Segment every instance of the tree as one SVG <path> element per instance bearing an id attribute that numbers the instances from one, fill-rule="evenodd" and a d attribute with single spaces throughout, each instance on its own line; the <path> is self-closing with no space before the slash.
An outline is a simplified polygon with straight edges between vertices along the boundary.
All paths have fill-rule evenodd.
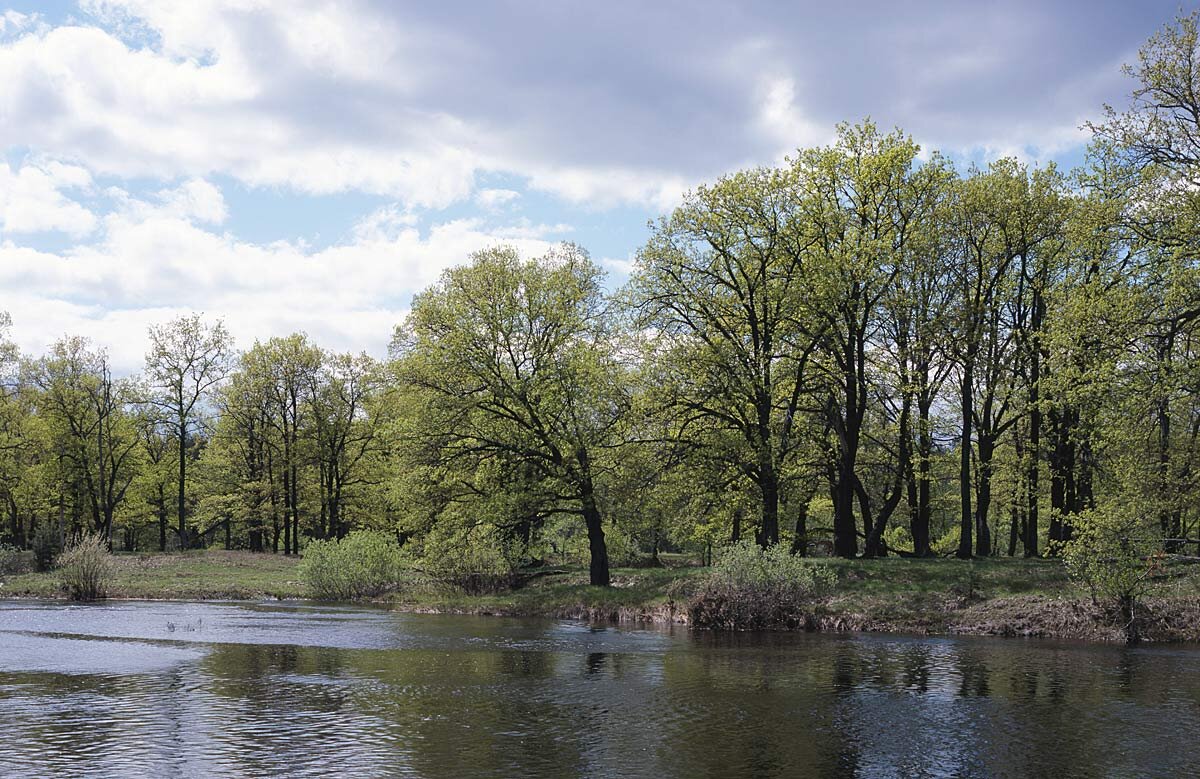
<path id="1" fill-rule="evenodd" d="M 34 404 L 46 418 L 58 443 L 56 448 L 70 465 L 69 477 L 78 481 L 92 514 L 92 528 L 111 547 L 114 516 L 137 472 L 138 435 L 129 408 L 132 400 L 130 383 L 113 380 L 106 351 L 92 350 L 87 339 L 80 337 L 66 337 L 53 344 L 50 355 L 28 363 L 24 370 L 27 382 L 38 391 Z"/>
<path id="2" fill-rule="evenodd" d="M 1195 343 L 1200 323 L 1200 266 L 1195 259 L 1195 246 L 1200 234 L 1200 67 L 1197 63 L 1199 12 L 1181 16 L 1153 36 L 1140 50 L 1138 64 L 1124 69 L 1138 84 L 1123 112 L 1106 105 L 1106 121 L 1092 125 L 1102 155 L 1127 189 L 1118 221 L 1140 239 L 1138 294 L 1141 298 L 1143 335 L 1137 350 L 1144 371 L 1153 379 L 1146 388 L 1154 401 L 1155 442 L 1152 456 L 1156 463 L 1159 526 L 1168 549 L 1175 551 L 1184 526 L 1183 506 L 1188 503 L 1184 488 L 1194 472 L 1190 457 L 1200 430 L 1193 426 L 1196 364 Z M 1180 458 L 1179 438 L 1184 441 Z"/>
<path id="3" fill-rule="evenodd" d="M 757 538 L 763 546 L 779 542 L 779 513 L 784 475 L 802 442 L 798 434 L 812 387 L 808 370 L 815 343 L 807 253 L 815 239 L 804 220 L 795 179 L 790 171 L 757 169 L 728 176 L 687 196 L 683 204 L 658 224 L 650 241 L 639 253 L 639 267 L 631 285 L 632 302 L 639 313 L 639 328 L 655 333 L 651 345 L 663 379 L 661 408 L 674 417 L 674 434 L 695 449 L 724 458 L 757 489 L 760 512 Z"/>
<path id="4" fill-rule="evenodd" d="M 857 466 L 871 409 L 870 401 L 879 384 L 870 354 L 883 338 L 881 310 L 903 268 L 904 259 L 931 209 L 937 204 L 944 174 L 940 160 L 924 166 L 917 165 L 918 146 L 900 131 L 884 135 L 869 121 L 857 126 L 841 125 L 834 146 L 800 152 L 792 166 L 802 191 L 803 219 L 815 233 L 811 266 L 820 295 L 810 306 L 821 317 L 817 366 L 823 375 L 825 420 L 831 435 L 829 473 L 834 512 L 834 545 L 837 555 L 850 558 L 858 552 L 854 505 L 857 500 L 863 523 L 863 535 L 878 540 L 887 521 L 901 499 L 904 471 L 910 458 L 907 451 L 896 453 L 890 489 L 880 504 L 874 504 Z"/>
<path id="5" fill-rule="evenodd" d="M 521 260 L 514 249 L 498 248 L 475 253 L 469 265 L 447 271 L 436 284 L 416 297 L 410 314 L 392 342 L 399 381 L 422 397 L 416 408 L 430 422 L 421 435 L 443 464 L 467 467 L 520 465 L 531 469 L 553 500 L 551 510 L 582 515 L 590 550 L 590 580 L 593 585 L 609 585 L 609 564 L 596 483 L 605 473 L 607 459 L 620 443 L 620 422 L 627 404 L 619 379 L 618 355 L 612 337 L 613 321 L 601 293 L 601 271 L 578 246 L 565 245 L 538 259 Z"/>
<path id="6" fill-rule="evenodd" d="M 187 508 L 186 480 L 189 438 L 200 422 L 202 412 L 210 394 L 228 374 L 232 348 L 232 338 L 220 320 L 208 325 L 198 315 L 192 314 L 149 329 L 150 349 L 146 356 L 147 377 L 155 393 L 150 400 L 172 424 L 178 458 L 177 499 L 177 531 L 181 546 L 187 548 L 190 540 L 186 524 Z"/>
<path id="7" fill-rule="evenodd" d="M 307 400 L 311 408 L 321 495 L 321 531 L 325 538 L 342 539 L 349 530 L 344 511 L 348 491 L 371 482 L 374 460 L 384 450 L 381 437 L 382 407 L 376 397 L 380 379 L 381 367 L 366 354 L 325 354 L 321 371 L 311 377 Z"/>
<path id="8" fill-rule="evenodd" d="M 312 421 L 308 417 L 311 407 L 305 400 L 321 368 L 322 356 L 320 349 L 312 344 L 305 335 L 297 333 L 285 338 L 275 337 L 264 343 L 257 343 L 242 357 L 242 370 L 267 404 L 265 420 L 275 432 L 264 440 L 275 448 L 273 465 L 277 466 L 282 492 L 284 553 L 299 554 L 301 465 L 306 456 L 302 449 L 301 430 Z M 273 478 L 273 470 L 267 477 Z"/>

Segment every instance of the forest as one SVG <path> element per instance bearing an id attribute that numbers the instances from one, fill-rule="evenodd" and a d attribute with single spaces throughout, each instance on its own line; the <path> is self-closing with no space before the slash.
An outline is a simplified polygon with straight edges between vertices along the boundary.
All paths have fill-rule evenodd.
<path id="1" fill-rule="evenodd" d="M 652 224 L 627 283 L 614 286 L 582 247 L 566 244 L 533 258 L 501 245 L 477 251 L 416 297 L 385 358 L 327 351 L 300 332 L 238 346 L 219 318 L 195 314 L 150 328 L 143 372 L 116 376 L 104 346 L 84 336 L 65 336 L 42 354 L 22 354 L 12 342 L 7 315 L 0 323 L 0 542 L 29 549 L 42 537 L 97 533 L 115 550 L 163 551 L 210 546 L 298 556 L 309 543 L 368 529 L 391 534 L 429 568 L 500 574 L 547 562 L 586 565 L 592 585 L 609 585 L 611 566 L 656 563 L 669 551 L 707 563 L 722 549 L 746 539 L 799 556 L 1075 556 L 1078 565 L 1119 556 L 1200 555 L 1200 113 L 1197 14 L 1160 30 L 1127 70 L 1135 87 L 1126 106 L 1103 108 L 1084 165 L 1069 171 L 1010 158 L 968 168 L 870 121 L 840 126 L 831 145 L 798 150 L 782 164 L 733 172 L 688 193 L 674 210 Z"/>

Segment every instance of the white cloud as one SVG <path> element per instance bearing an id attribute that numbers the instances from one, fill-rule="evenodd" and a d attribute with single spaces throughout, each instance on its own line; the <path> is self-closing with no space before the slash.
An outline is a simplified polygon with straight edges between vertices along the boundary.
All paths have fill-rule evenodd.
<path id="1" fill-rule="evenodd" d="M 402 232 L 415 227 L 419 221 L 419 216 L 412 211 L 404 208 L 398 204 L 391 204 L 377 209 L 356 222 L 353 231 L 355 238 L 361 242 L 373 242 L 393 240 Z"/>
<path id="2" fill-rule="evenodd" d="M 1082 27 L 1072 9 L 1041 3 L 994 8 L 980 4 L 714 5 L 689 15 L 663 4 L 581 4 L 568 13 L 536 6 L 479 3 L 468 15 L 446 4 L 373 0 L 194 0 L 86 0 L 63 21 L 6 11 L 0 22 L 0 285 L 25 348 L 37 352 L 63 331 L 95 334 L 128 370 L 140 366 L 146 325 L 194 309 L 225 317 L 243 342 L 300 328 L 335 348 L 382 347 L 413 294 L 476 249 L 506 241 L 532 253 L 561 238 L 601 231 L 555 223 L 536 190 L 592 212 L 632 206 L 637 220 L 674 207 L 684 191 L 738 167 L 771 163 L 796 147 L 827 142 L 837 121 L 873 116 L 882 127 L 901 126 L 926 147 L 988 158 L 1010 153 L 1038 161 L 1080 145 L 1082 121 L 1128 92 L 1116 65 L 1131 60 L 1138 44 L 1176 11 L 1166 0 L 1095 6 Z M 343 244 L 314 249 L 296 237 L 268 244 L 239 239 L 235 226 L 255 219 L 255 199 L 274 193 L 379 195 L 388 204 L 360 216 Z M 54 254 L 27 237 L 56 231 L 82 243 Z M 236 221 L 214 180 L 247 184 Z M 627 246 L 594 246 L 614 273 L 628 272 Z M 427 210 L 453 206 L 459 218 L 429 225 Z M 641 236 L 621 229 L 630 214 L 618 212 L 605 235 Z M 299 222 L 273 234 L 313 234 Z M 482 185 L 495 180 L 523 182 L 513 190 Z"/>
<path id="3" fill-rule="evenodd" d="M 792 153 L 797 149 L 826 143 L 831 140 L 831 129 L 808 118 L 797 104 L 795 82 L 791 77 L 776 75 L 761 79 L 758 90 L 758 107 L 757 122 L 761 130 L 779 149 L 777 161 Z"/>
<path id="4" fill-rule="evenodd" d="M 475 196 L 475 202 L 484 209 L 490 211 L 497 211 L 513 203 L 520 198 L 520 193 L 514 190 L 499 188 L 485 188 L 478 191 Z"/>
<path id="5" fill-rule="evenodd" d="M 538 169 L 531 172 L 530 184 L 533 188 L 549 192 L 574 203 L 600 210 L 614 207 L 624 203 L 639 203 L 659 211 L 669 210 L 678 204 L 683 194 L 695 184 L 681 176 L 662 171 L 641 170 L 634 168 L 557 167 Z"/>
<path id="6" fill-rule="evenodd" d="M 1085 34 L 1068 12 L 1036 6 L 999 10 L 978 6 L 878 7 L 848 16 L 834 7 L 756 10 L 719 6 L 685 19 L 653 5 L 584 7 L 569 16 L 495 5 L 456 15 L 435 4 L 313 0 L 206 0 L 168 4 L 152 0 L 85 0 L 82 20 L 55 27 L 17 15 L 3 16 L 7 42 L 0 43 L 0 147 L 29 147 L 56 158 L 82 160 L 94 174 L 174 180 L 227 175 L 254 187 L 282 187 L 305 193 L 365 192 L 394 198 L 408 207 L 442 207 L 473 198 L 483 208 L 503 207 L 506 189 L 475 191 L 480 174 L 507 173 L 531 180 L 536 188 L 596 208 L 633 204 L 658 210 L 673 205 L 686 188 L 740 166 L 773 162 L 784 152 L 828 139 L 835 122 L 871 115 L 886 128 L 898 123 L 925 143 L 952 149 L 1052 148 L 1065 131 L 1125 90 L 1115 65 L 1174 10 L 1163 0 L 1161 19 L 1115 7 L 1095 10 Z"/>
<path id="7" fill-rule="evenodd" d="M 30 28 L 36 24 L 39 17 L 35 14 L 25 14 L 9 9 L 0 14 L 0 34 L 14 34 Z"/>
<path id="8" fill-rule="evenodd" d="M 631 274 L 636 268 L 636 258 L 631 256 L 626 258 L 620 258 L 606 257 L 601 259 L 599 263 L 602 267 L 606 268 L 618 276 L 625 277 Z"/>
<path id="9" fill-rule="evenodd" d="M 377 212 L 350 242 L 314 251 L 300 244 L 286 241 L 263 245 L 243 241 L 196 224 L 206 209 L 177 210 L 177 199 L 168 192 L 159 207 L 134 201 L 105 218 L 103 238 L 93 245 L 74 247 L 61 253 L 42 252 L 8 243 L 0 244 L 0 287 L 9 290 L 4 303 L 14 318 L 14 335 L 25 352 L 40 353 L 56 338 L 67 333 L 87 334 L 110 349 L 116 366 L 125 373 L 141 370 L 147 326 L 193 310 L 224 318 L 240 344 L 302 329 L 323 345 L 341 350 L 368 350 L 382 357 L 393 326 L 401 320 L 413 294 L 436 280 L 444 269 L 467 261 L 473 251 L 501 244 L 513 245 L 524 254 L 543 253 L 570 228 L 560 225 L 545 226 L 523 223 L 490 229 L 477 220 L 465 219 L 436 224 L 423 234 L 400 213 Z M 199 188 L 192 181 L 174 194 Z"/>
<path id="10" fill-rule="evenodd" d="M 15 170 L 6 163 L 0 163 L 0 229 L 7 233 L 33 233 L 59 231 L 79 239 L 93 230 L 97 221 L 95 215 L 87 208 L 65 194 L 63 190 L 88 190 L 91 185 L 91 176 L 85 168 L 52 160 L 24 164 Z"/>

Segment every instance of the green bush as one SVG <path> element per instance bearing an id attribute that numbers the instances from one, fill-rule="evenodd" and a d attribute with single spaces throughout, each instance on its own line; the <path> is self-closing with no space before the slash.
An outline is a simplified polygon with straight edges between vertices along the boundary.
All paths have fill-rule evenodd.
<path id="1" fill-rule="evenodd" d="M 914 552 L 914 541 L 910 529 L 904 525 L 893 525 L 884 530 L 883 539 L 889 552 Z M 957 545 L 958 538 L 956 533 L 954 541 Z"/>
<path id="2" fill-rule="evenodd" d="M 701 580 L 698 589 L 688 602 L 690 623 L 699 628 L 734 630 L 795 629 L 804 627 L 812 600 L 828 591 L 836 580 L 834 572 L 827 566 L 792 555 L 786 545 L 778 544 L 764 550 L 748 539 L 721 551 L 710 573 Z"/>
<path id="3" fill-rule="evenodd" d="M 403 571 L 403 559 L 400 547 L 393 538 L 384 533 L 372 531 L 355 531 L 339 541 L 312 540 L 305 547 L 300 569 L 302 580 L 315 597 L 327 600 L 349 600 L 379 596 L 397 587 Z"/>
<path id="4" fill-rule="evenodd" d="M 473 595 L 499 592 L 511 589 L 517 585 L 520 556 L 514 543 L 490 525 L 467 527 L 446 523 L 435 527 L 413 546 L 412 552 L 421 571 L 435 581 L 451 586 Z"/>
<path id="5" fill-rule="evenodd" d="M 91 601 L 106 597 L 109 584 L 115 570 L 115 560 L 108 550 L 104 537 L 99 534 L 85 533 L 75 539 L 57 559 L 57 571 L 62 584 L 69 592 L 72 600 Z"/>
<path id="6" fill-rule="evenodd" d="M 1089 589 L 1095 605 L 1102 610 L 1112 613 L 1118 620 L 1128 642 L 1135 643 L 1140 639 L 1139 606 L 1142 600 L 1156 585 L 1156 577 L 1161 571 L 1165 561 L 1159 541 L 1126 503 L 1100 507 L 1072 516 L 1073 531 L 1071 540 L 1063 545 L 1062 554 L 1069 575 Z"/>
<path id="7" fill-rule="evenodd" d="M 931 547 L 932 552 L 937 556 L 944 557 L 955 554 L 959 547 L 961 536 L 961 528 L 956 524 L 950 527 L 946 532 L 939 537 L 933 540 Z"/>

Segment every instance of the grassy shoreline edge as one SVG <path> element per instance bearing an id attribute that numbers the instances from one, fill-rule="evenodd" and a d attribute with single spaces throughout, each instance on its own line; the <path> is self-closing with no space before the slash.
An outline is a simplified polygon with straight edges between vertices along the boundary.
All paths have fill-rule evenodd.
<path id="1" fill-rule="evenodd" d="M 1121 627 L 1113 617 L 1098 610 L 1086 593 L 1069 581 L 1061 563 L 1053 560 L 920 560 L 890 558 L 881 560 L 827 561 L 838 576 L 832 593 L 814 600 L 796 629 L 815 631 L 851 631 L 937 635 L 1017 636 L 1104 642 L 1123 642 Z M 559 618 L 630 624 L 689 624 L 686 604 L 681 597 L 688 579 L 703 573 L 703 568 L 676 567 L 615 569 L 613 588 L 590 587 L 583 567 L 537 579 L 521 589 L 493 595 L 467 595 L 424 581 L 410 581 L 398 592 L 369 603 L 405 612 Z M 181 554 L 121 555 L 108 598 L 115 600 L 297 600 L 319 602 L 308 597 L 295 558 L 247 553 L 210 551 Z M 1200 642 L 1200 573 L 1174 579 L 1159 596 L 1147 599 L 1142 612 L 1144 639 L 1154 642 Z M 66 595 L 53 572 L 0 576 L 0 599 L 65 599 Z"/>

